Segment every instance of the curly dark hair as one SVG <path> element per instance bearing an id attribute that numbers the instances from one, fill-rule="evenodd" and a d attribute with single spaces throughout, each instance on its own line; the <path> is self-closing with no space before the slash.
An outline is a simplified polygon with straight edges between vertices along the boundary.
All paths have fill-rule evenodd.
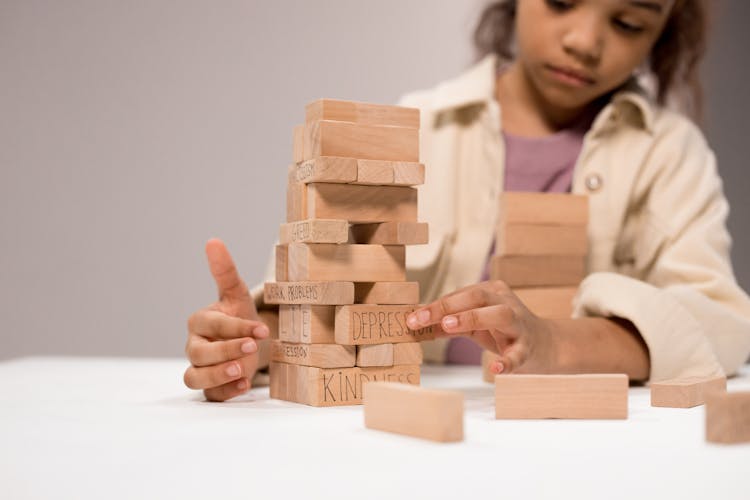
<path id="1" fill-rule="evenodd" d="M 650 69 L 657 82 L 657 101 L 663 105 L 671 95 L 683 90 L 687 91 L 685 104 L 695 117 L 700 117 L 702 104 L 702 88 L 699 75 L 699 65 L 705 53 L 708 27 L 708 9 L 704 0 L 676 0 L 661 34 L 653 46 L 649 59 Z M 492 2 L 484 8 L 474 32 L 474 42 L 478 55 L 482 57 L 490 53 L 494 53 L 506 59 L 513 59 L 512 47 L 517 0 L 501 0 Z"/>

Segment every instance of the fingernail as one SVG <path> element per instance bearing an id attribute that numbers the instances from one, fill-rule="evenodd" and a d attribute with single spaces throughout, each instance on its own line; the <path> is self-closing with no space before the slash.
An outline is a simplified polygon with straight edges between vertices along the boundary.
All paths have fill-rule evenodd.
<path id="1" fill-rule="evenodd" d="M 237 390 L 243 391 L 247 390 L 249 386 L 249 382 L 248 380 L 243 378 L 244 379 L 239 380 L 236 385 Z"/>
<path id="2" fill-rule="evenodd" d="M 255 342 L 253 341 L 247 341 L 241 345 L 241 348 L 242 352 L 247 353 L 252 353 L 256 351 L 257 350 L 257 346 Z"/>
<path id="3" fill-rule="evenodd" d="M 430 311 L 425 309 L 426 310 L 422 310 L 418 311 L 417 315 L 419 320 L 419 322 L 423 324 L 428 322 L 430 319 Z"/>
<path id="4" fill-rule="evenodd" d="M 454 328 L 458 325 L 458 321 L 456 317 L 454 316 L 448 316 L 444 317 L 442 322 L 444 327 L 449 329 Z"/>
<path id="5" fill-rule="evenodd" d="M 504 370 L 504 366 L 501 361 L 497 361 L 495 364 L 495 370 L 498 374 L 503 372 Z"/>
<path id="6" fill-rule="evenodd" d="M 258 325 L 253 331 L 253 335 L 257 337 L 265 337 L 269 335 L 269 330 L 267 326 L 265 325 Z"/>
<path id="7" fill-rule="evenodd" d="M 415 329 L 419 326 L 417 318 L 415 314 L 411 314 L 407 319 L 407 324 L 410 328 Z"/>
<path id="8" fill-rule="evenodd" d="M 231 363 L 226 369 L 226 374 L 231 377 L 235 377 L 240 375 L 240 368 L 238 364 L 236 363 Z"/>

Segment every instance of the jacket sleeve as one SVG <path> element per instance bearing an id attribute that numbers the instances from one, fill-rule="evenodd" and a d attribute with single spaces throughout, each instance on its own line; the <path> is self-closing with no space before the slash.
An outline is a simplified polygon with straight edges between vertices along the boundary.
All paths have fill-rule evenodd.
<path id="1" fill-rule="evenodd" d="M 750 299 L 735 281 L 730 259 L 731 238 L 726 227 L 729 208 L 716 167 L 715 157 L 698 129 L 686 120 L 681 120 L 679 126 L 663 132 L 655 141 L 632 195 L 627 216 L 639 221 L 636 229 L 618 243 L 629 248 L 634 264 L 628 275 L 605 272 L 592 274 L 583 281 L 576 299 L 574 316 L 614 316 L 626 318 L 636 326 L 648 346 L 651 360 L 651 381 L 679 377 L 704 376 L 722 373 L 733 374 L 748 358 L 750 351 Z"/>

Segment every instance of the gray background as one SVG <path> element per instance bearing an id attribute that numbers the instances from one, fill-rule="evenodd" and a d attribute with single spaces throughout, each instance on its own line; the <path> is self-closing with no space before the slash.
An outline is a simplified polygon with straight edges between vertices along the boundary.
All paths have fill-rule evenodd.
<path id="1" fill-rule="evenodd" d="M 0 358 L 39 354 L 182 356 L 188 313 L 214 300 L 215 290 L 203 258 L 204 240 L 216 235 L 227 242 L 246 281 L 258 282 L 284 211 L 285 170 L 291 158 L 291 129 L 303 119 L 304 104 L 320 96 L 393 103 L 405 91 L 427 87 L 461 72 L 474 58 L 469 36 L 483 1 L 255 1 L 64 1 L 0 0 Z M 732 209 L 730 227 L 736 240 L 733 255 L 739 282 L 750 289 L 750 235 L 744 229 L 750 216 L 743 121 L 749 112 L 746 20 L 750 18 L 750 1 L 724 0 L 705 72 L 708 103 L 706 132 L 718 155 Z"/>

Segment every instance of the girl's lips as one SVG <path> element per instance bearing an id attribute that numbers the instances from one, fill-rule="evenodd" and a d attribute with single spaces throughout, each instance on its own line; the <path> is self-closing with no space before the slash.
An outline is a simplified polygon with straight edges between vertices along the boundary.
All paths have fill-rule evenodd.
<path id="1" fill-rule="evenodd" d="M 574 70 L 547 65 L 546 68 L 551 74 L 557 80 L 570 85 L 581 87 L 593 85 L 596 81 L 594 79 Z"/>

